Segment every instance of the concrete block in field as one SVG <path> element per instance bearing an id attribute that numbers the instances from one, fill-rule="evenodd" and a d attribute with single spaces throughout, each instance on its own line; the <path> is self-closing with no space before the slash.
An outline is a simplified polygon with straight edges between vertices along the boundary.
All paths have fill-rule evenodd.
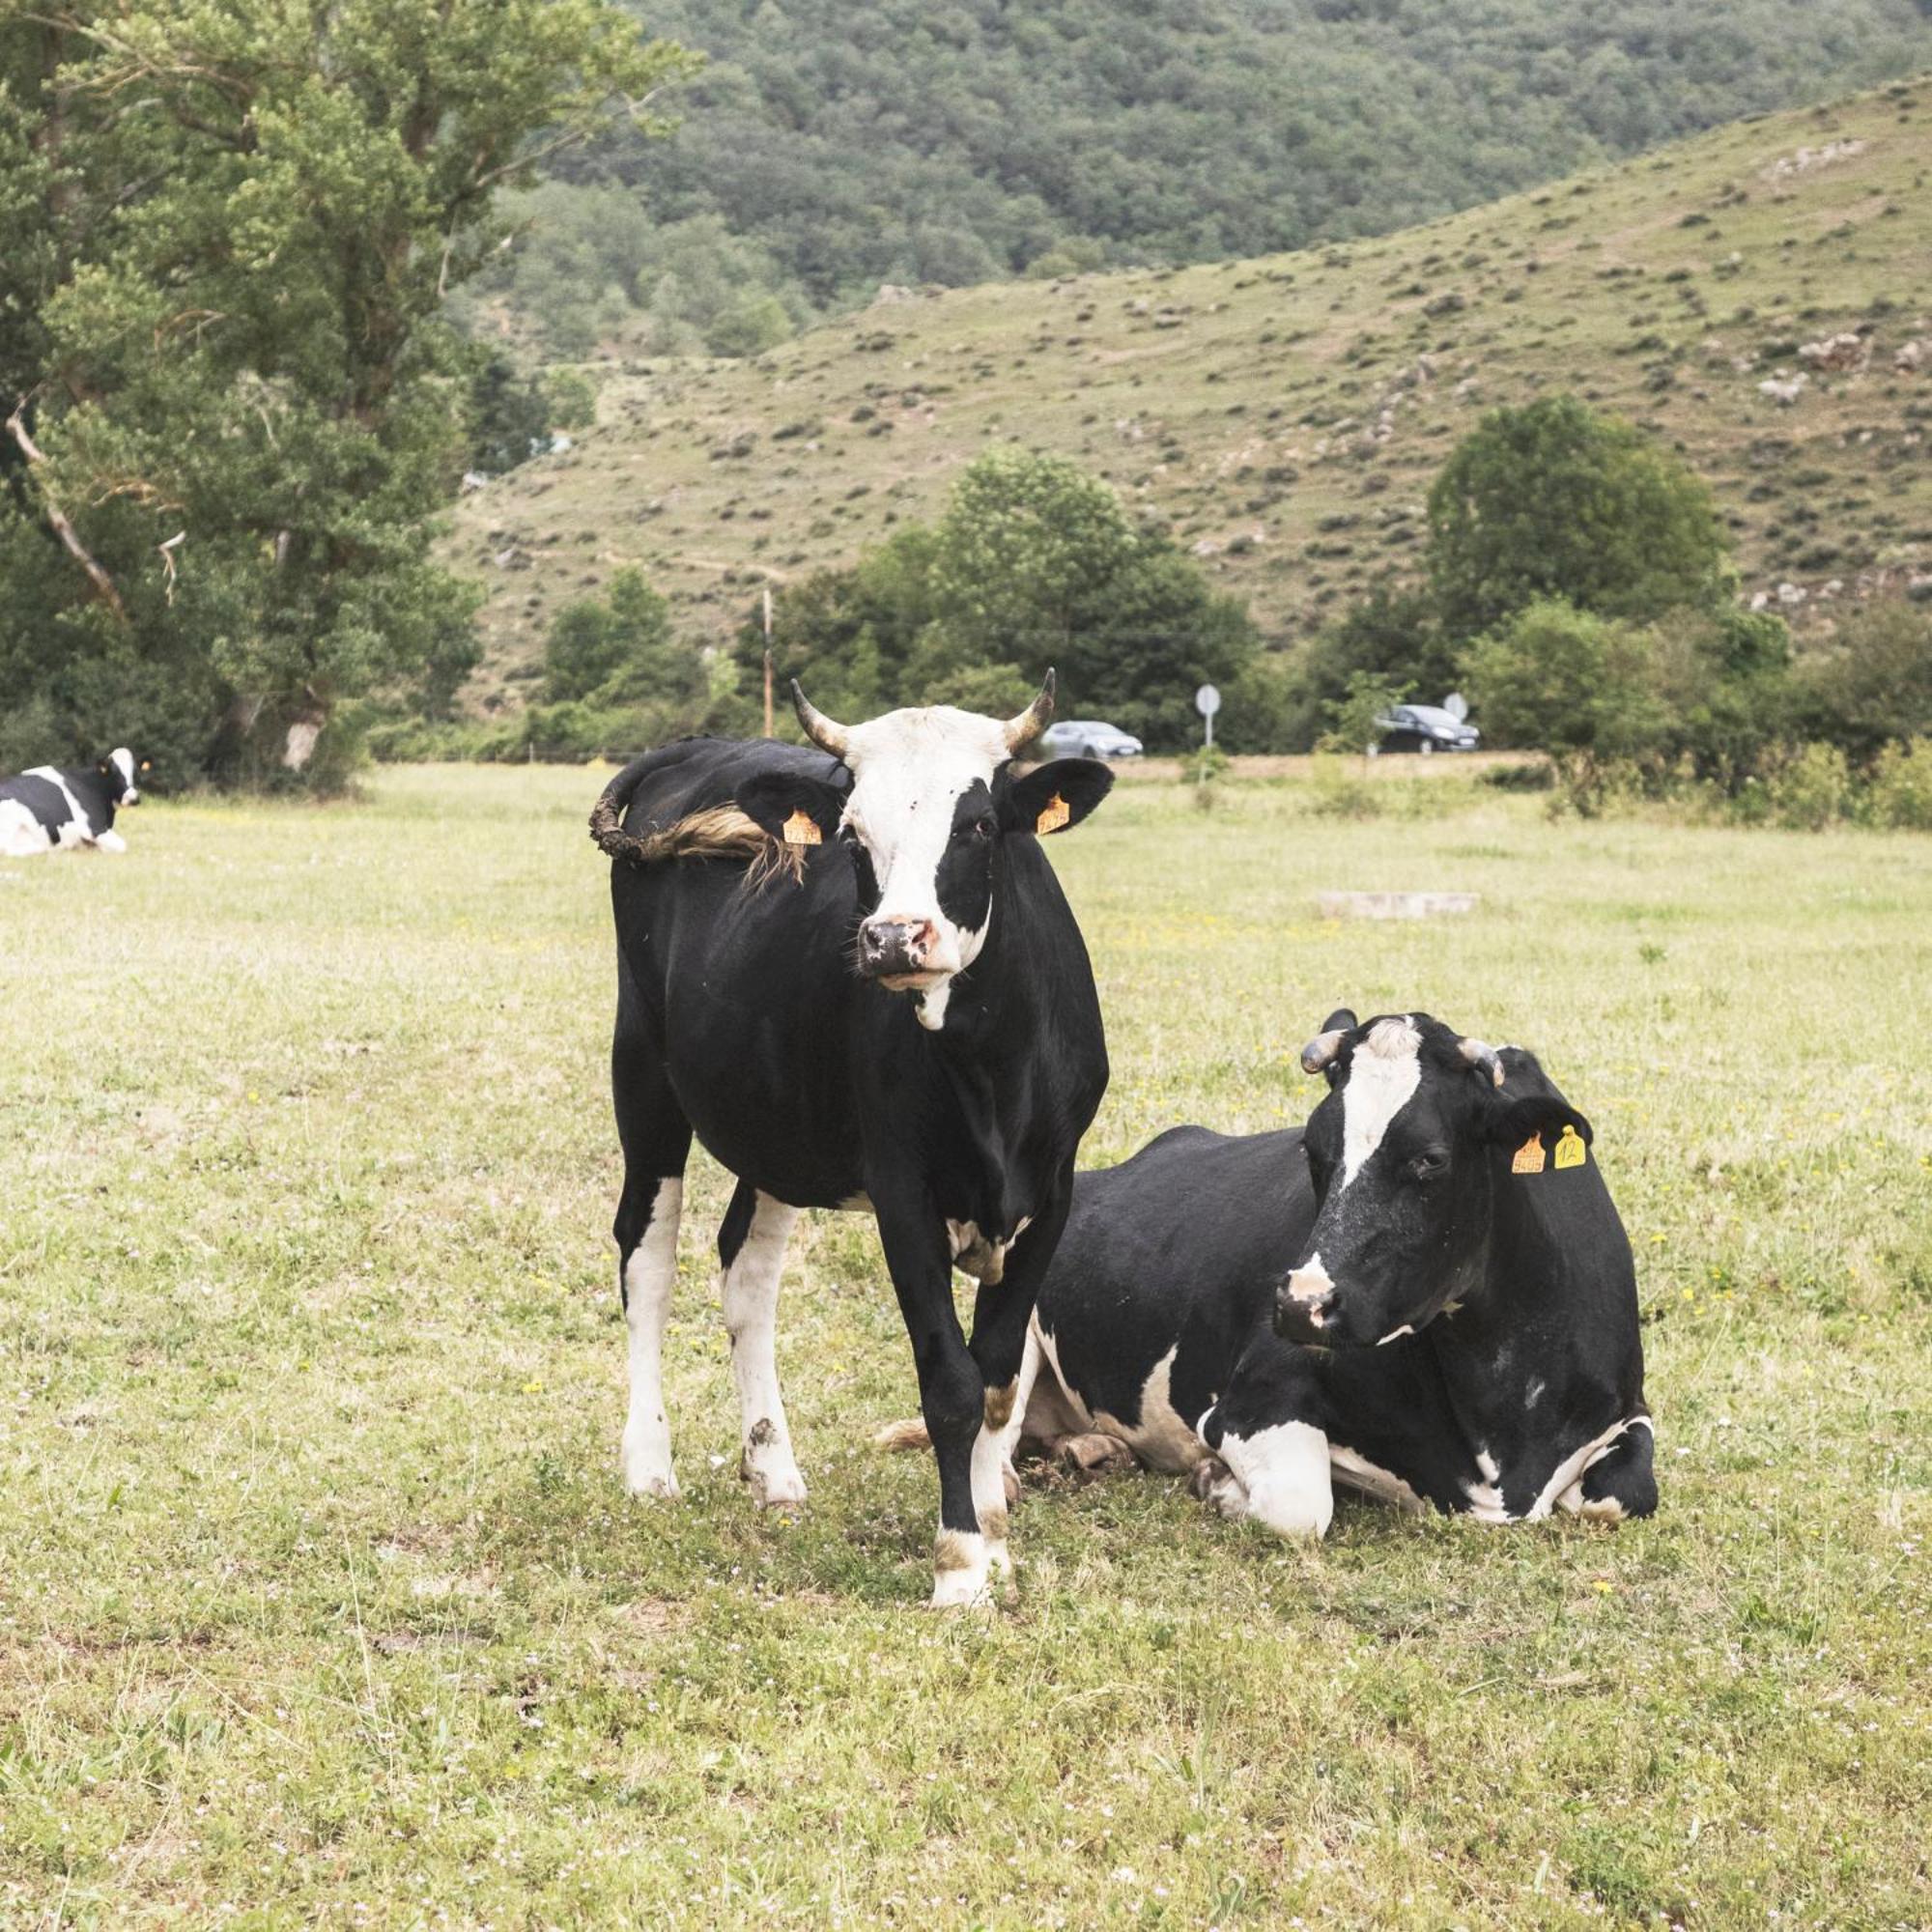
<path id="1" fill-rule="evenodd" d="M 1481 895 L 1471 893 L 1440 892 L 1332 892 L 1318 895 L 1318 907 L 1324 918 L 1361 918 L 1381 920 L 1413 919 L 1468 913 L 1478 906 Z"/>

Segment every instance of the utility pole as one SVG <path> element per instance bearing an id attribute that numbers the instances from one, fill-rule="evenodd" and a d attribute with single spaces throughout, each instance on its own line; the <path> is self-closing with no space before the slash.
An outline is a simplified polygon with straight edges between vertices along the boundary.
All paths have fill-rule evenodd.
<path id="1" fill-rule="evenodd" d="M 763 588 L 763 630 L 765 642 L 764 665 L 764 734 L 767 739 L 774 737 L 774 673 L 771 642 L 773 626 L 773 603 L 770 585 L 767 582 Z"/>

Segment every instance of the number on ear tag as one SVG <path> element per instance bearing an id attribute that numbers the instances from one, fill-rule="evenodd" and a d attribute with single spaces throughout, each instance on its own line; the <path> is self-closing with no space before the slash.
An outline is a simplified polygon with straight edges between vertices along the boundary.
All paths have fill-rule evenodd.
<path id="1" fill-rule="evenodd" d="M 1533 1134 L 1527 1142 L 1516 1151 L 1512 1163 L 1512 1173 L 1519 1175 L 1531 1175 L 1543 1173 L 1546 1163 L 1546 1153 L 1540 1134 Z"/>
<path id="2" fill-rule="evenodd" d="M 801 808 L 796 810 L 785 822 L 782 829 L 783 842 L 796 846 L 815 846 L 823 843 L 823 835 L 817 823 Z"/>
<path id="3" fill-rule="evenodd" d="M 1038 814 L 1036 827 L 1037 835 L 1043 836 L 1057 831 L 1069 823 L 1071 816 L 1071 809 L 1060 794 L 1055 793 L 1048 804 Z"/>
<path id="4" fill-rule="evenodd" d="M 1565 1125 L 1554 1151 L 1553 1164 L 1555 1169 L 1561 1170 L 1584 1165 L 1587 1157 L 1586 1146 L 1573 1125 Z"/>

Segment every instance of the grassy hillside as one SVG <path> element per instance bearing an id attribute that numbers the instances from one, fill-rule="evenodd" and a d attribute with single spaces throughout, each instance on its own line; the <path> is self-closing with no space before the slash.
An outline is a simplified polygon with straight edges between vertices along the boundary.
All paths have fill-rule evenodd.
<path id="1" fill-rule="evenodd" d="M 626 563 L 640 565 L 694 628 L 737 621 L 758 588 L 855 555 L 896 521 L 932 514 L 959 463 L 1002 437 L 1073 454 L 1182 536 L 1275 634 L 1293 636 L 1418 551 L 1426 486 L 1454 441 L 1487 407 L 1564 387 L 1634 418 L 1684 453 L 1719 490 L 1747 592 L 1804 594 L 1799 611 L 1932 569 L 1932 79 L 1830 106 L 1737 124 L 1644 158 L 1377 241 L 1245 262 L 992 286 L 881 303 L 750 363 L 612 359 L 591 366 L 602 384 L 599 423 L 567 453 L 531 464 L 465 500 L 451 553 L 488 584 L 488 661 L 475 691 L 486 707 L 510 701 L 553 611 Z M 1846 331 L 1864 331 L 1853 369 L 1806 371 L 1799 347 Z M 1779 402 L 1760 385 L 1804 374 L 1795 402 Z M 1924 345 L 1918 370 L 1894 366 L 1911 342 Z"/>

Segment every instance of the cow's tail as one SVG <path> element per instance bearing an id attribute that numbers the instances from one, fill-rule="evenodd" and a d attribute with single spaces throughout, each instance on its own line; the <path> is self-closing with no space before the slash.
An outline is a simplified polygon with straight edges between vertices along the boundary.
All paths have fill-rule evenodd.
<path id="1" fill-rule="evenodd" d="M 872 1438 L 875 1447 L 893 1451 L 908 1451 L 930 1448 L 930 1437 L 925 1422 L 917 1418 L 894 1421 L 880 1429 Z"/>
<path id="2" fill-rule="evenodd" d="M 739 861 L 749 864 L 748 884 L 757 884 L 782 870 L 796 880 L 803 876 L 805 849 L 775 838 L 732 803 L 692 812 L 668 826 L 639 835 L 623 830 L 622 818 L 638 786 L 651 767 L 648 757 L 634 761 L 606 787 L 589 815 L 589 833 L 594 841 L 610 858 L 640 867 L 684 860 Z"/>

